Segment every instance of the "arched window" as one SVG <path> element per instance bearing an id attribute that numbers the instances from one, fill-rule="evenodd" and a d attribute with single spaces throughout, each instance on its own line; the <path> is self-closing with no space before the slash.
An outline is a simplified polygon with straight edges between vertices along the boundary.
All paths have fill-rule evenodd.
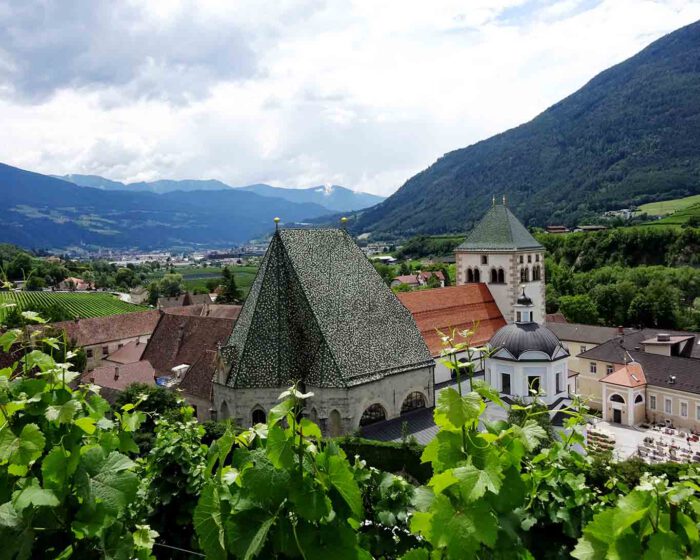
<path id="1" fill-rule="evenodd" d="M 312 422 L 317 423 L 318 423 L 318 413 L 316 409 L 317 408 L 312 408 L 309 414 L 309 418 Z"/>
<path id="2" fill-rule="evenodd" d="M 409 394 L 404 401 L 401 408 L 401 414 L 414 410 L 426 407 L 426 402 L 424 396 L 421 392 L 416 391 Z"/>
<path id="3" fill-rule="evenodd" d="M 641 394 L 638 394 L 635 399 L 635 404 L 643 403 L 644 402 L 643 397 Z"/>
<path id="4" fill-rule="evenodd" d="M 505 274 L 503 269 L 501 267 L 498 271 L 498 283 L 505 283 Z"/>
<path id="5" fill-rule="evenodd" d="M 618 394 L 612 394 L 609 398 L 610 401 L 624 404 L 625 402 L 624 398 L 620 395 Z"/>
<path id="6" fill-rule="evenodd" d="M 474 282 L 478 283 L 481 281 L 480 278 L 480 270 L 478 269 L 474 269 Z"/>
<path id="7" fill-rule="evenodd" d="M 336 410 L 332 410 L 329 415 L 329 435 L 332 437 L 337 437 L 342 435 L 342 422 L 340 413 Z"/>
<path id="8" fill-rule="evenodd" d="M 496 269 L 492 267 L 491 272 L 491 283 L 498 283 L 498 273 Z"/>
<path id="9" fill-rule="evenodd" d="M 532 279 L 533 281 L 537 281 L 541 280 L 541 270 L 539 265 L 535 265 L 533 268 L 532 275 Z"/>
<path id="10" fill-rule="evenodd" d="M 474 281 L 473 272 L 471 268 L 467 269 L 467 282 L 469 283 L 473 283 Z"/>
<path id="11" fill-rule="evenodd" d="M 523 267 L 520 272 L 520 282 L 522 283 L 529 282 L 529 270 L 527 267 Z"/>
<path id="12" fill-rule="evenodd" d="M 259 408 L 257 408 L 252 411 L 252 424 L 254 425 L 264 423 L 266 422 L 266 416 L 265 411 Z"/>
<path id="13" fill-rule="evenodd" d="M 219 416 L 218 420 L 225 420 L 229 418 L 230 414 L 228 406 L 226 401 L 223 401 L 220 407 Z"/>
<path id="14" fill-rule="evenodd" d="M 364 412 L 360 420 L 360 426 L 364 426 L 372 424 L 386 419 L 386 412 L 384 408 L 381 404 L 376 403 L 369 406 Z"/>

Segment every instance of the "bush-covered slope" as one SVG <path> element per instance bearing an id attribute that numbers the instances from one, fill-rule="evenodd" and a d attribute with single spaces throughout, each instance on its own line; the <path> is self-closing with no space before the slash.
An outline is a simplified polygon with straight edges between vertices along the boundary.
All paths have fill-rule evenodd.
<path id="1" fill-rule="evenodd" d="M 430 167 L 409 180 L 391 198 L 361 214 L 352 226 L 356 232 L 437 233 L 468 230 L 490 205 L 492 195 L 507 194 L 515 213 L 528 225 L 551 223 L 573 224 L 587 214 L 644 202 L 700 193 L 700 21 L 660 39 L 630 59 L 603 72 L 578 91 L 550 108 L 528 123 L 463 149 L 446 154 Z"/>

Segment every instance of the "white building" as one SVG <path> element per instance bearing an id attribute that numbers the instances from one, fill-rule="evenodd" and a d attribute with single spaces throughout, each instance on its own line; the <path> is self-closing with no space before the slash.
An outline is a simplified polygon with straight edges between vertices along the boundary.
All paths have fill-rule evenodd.
<path id="1" fill-rule="evenodd" d="M 531 400 L 533 392 L 540 393 L 540 399 L 551 408 L 568 396 L 568 376 L 567 361 L 569 354 L 557 336 L 547 328 L 534 321 L 534 303 L 523 291 L 512 307 L 516 318 L 515 322 L 498 330 L 491 339 L 488 345 L 496 351 L 486 361 L 485 381 L 505 396 L 527 401 Z"/>

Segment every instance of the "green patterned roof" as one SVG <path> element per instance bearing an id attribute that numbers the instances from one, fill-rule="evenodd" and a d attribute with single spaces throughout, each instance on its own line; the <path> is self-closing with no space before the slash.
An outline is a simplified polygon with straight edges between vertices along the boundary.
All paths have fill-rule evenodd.
<path id="1" fill-rule="evenodd" d="M 474 228 L 463 243 L 457 247 L 456 251 L 485 250 L 497 251 L 502 250 L 518 250 L 543 249 L 542 245 L 538 242 L 534 238 L 521 223 L 505 205 L 494 205 Z"/>
<path id="2" fill-rule="evenodd" d="M 396 298 L 352 239 L 343 229 L 284 229 L 275 233 L 227 345 L 221 351 L 230 367 L 226 385 L 236 388 L 288 386 L 292 381 L 302 380 L 309 387 L 347 387 L 433 364 L 432 358 L 410 313 Z"/>

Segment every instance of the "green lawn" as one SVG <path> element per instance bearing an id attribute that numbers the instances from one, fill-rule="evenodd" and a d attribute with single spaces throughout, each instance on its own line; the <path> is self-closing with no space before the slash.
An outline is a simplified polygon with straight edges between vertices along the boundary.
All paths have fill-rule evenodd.
<path id="1" fill-rule="evenodd" d="M 638 208 L 638 213 L 647 213 L 649 216 L 666 215 L 683 210 L 691 206 L 700 204 L 700 195 L 694 195 L 688 197 L 659 202 L 655 202 L 642 205 Z"/>
<path id="2" fill-rule="evenodd" d="M 57 305 L 65 310 L 75 318 L 84 318 L 106 316 L 137 311 L 145 311 L 145 307 L 139 306 L 124 302 L 111 294 L 102 292 L 93 293 L 63 292 L 29 291 L 25 292 L 0 292 L 0 303 L 15 303 L 20 310 L 36 311 L 40 312 L 50 306 Z M 4 316 L 8 308 L 0 308 L 0 321 Z"/>

